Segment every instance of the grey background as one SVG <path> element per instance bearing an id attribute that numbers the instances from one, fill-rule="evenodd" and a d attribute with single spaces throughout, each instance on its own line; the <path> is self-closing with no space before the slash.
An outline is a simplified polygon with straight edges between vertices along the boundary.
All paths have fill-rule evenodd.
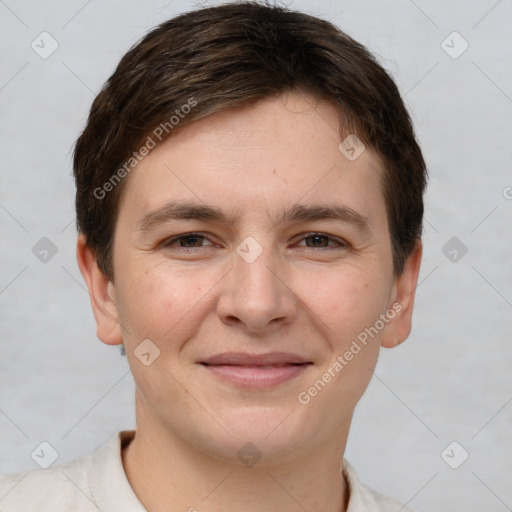
<path id="1" fill-rule="evenodd" d="M 426 200 L 425 249 L 411 338 L 397 349 L 383 351 L 372 382 L 357 409 L 346 454 L 364 483 L 420 511 L 512 510 L 512 376 L 512 268 L 512 187 L 511 159 L 512 153 L 512 0 L 450 1 L 292 1 L 288 4 L 332 21 L 371 49 L 398 82 L 410 111 L 429 167 L 430 181 Z M 0 223 L 1 227 L 0 460 L 0 473 L 37 467 L 30 454 L 43 441 L 49 442 L 59 454 L 56 464 L 93 451 L 117 430 L 134 427 L 133 381 L 119 349 L 98 342 L 89 298 L 75 261 L 74 186 L 71 176 L 71 148 L 83 125 L 93 98 L 126 50 L 156 23 L 207 2 L 117 0 L 22 2 L 0 1 L 1 68 L 0 72 L 1 152 Z M 60 45 L 51 56 L 43 60 L 30 46 L 43 30 L 48 32 Z M 454 440 L 470 454 L 458 469 L 451 469 L 440 454 Z M 49 237 L 58 252 L 43 263 L 31 251 L 42 237 Z M 443 246 L 454 236 L 467 247 L 467 253 L 453 262 L 443 252 Z M 462 41 L 448 35 L 457 30 L 470 46 L 456 59 L 444 51 L 459 52 Z M 448 452 L 450 462 L 459 460 L 461 448 Z"/>

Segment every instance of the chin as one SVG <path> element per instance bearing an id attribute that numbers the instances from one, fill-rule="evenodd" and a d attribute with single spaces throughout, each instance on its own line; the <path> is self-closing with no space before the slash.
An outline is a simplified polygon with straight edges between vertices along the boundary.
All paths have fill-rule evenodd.
<path id="1" fill-rule="evenodd" d="M 286 455 L 296 454 L 298 449 L 305 446 L 313 434 L 311 419 L 300 421 L 301 417 L 296 409 L 282 407 L 254 406 L 245 406 L 237 410 L 216 418 L 227 430 L 218 427 L 215 431 L 215 435 L 212 431 L 206 432 L 209 447 L 208 452 L 214 457 L 231 463 L 247 465 L 245 460 L 261 460 L 260 465 L 271 465 L 282 464 L 285 460 Z"/>

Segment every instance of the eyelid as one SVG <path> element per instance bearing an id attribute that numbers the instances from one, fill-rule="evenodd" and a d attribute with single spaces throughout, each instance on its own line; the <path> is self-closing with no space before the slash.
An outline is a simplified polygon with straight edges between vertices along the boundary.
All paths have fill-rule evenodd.
<path id="1" fill-rule="evenodd" d="M 325 237 L 331 242 L 335 242 L 341 248 L 349 248 L 350 244 L 345 240 L 330 234 L 318 231 L 313 231 L 311 232 L 304 233 L 300 235 L 301 237 L 299 241 L 300 242 L 311 236 L 315 236 L 316 235 L 320 236 Z M 317 249 L 324 249 L 335 248 L 337 247 L 334 245 L 323 247 L 317 247 Z M 313 247 L 303 246 L 309 249 L 316 249 Z"/>
<path id="2" fill-rule="evenodd" d="M 317 231 L 310 231 L 312 232 L 301 233 L 298 242 L 301 242 L 310 237 L 316 235 L 326 237 L 329 242 L 333 242 L 338 245 L 330 245 L 323 247 L 317 247 L 301 246 L 307 249 L 329 249 L 344 248 L 346 249 L 351 247 L 349 243 L 345 240 L 323 232 Z M 181 239 L 189 237 L 199 237 L 210 242 L 210 245 L 202 246 L 185 247 L 177 245 L 173 248 L 184 251 L 193 251 L 193 250 L 217 245 L 208 238 L 207 234 L 199 232 L 188 232 L 163 240 L 161 244 L 162 247 L 170 247 L 172 243 L 179 241 Z"/>
<path id="3" fill-rule="evenodd" d="M 171 246 L 172 243 L 188 237 L 200 237 L 212 243 L 205 247 L 210 247 L 216 244 L 211 241 L 205 233 L 197 232 L 188 232 L 176 236 L 165 239 L 159 244 L 163 247 Z M 179 245 L 175 247 L 178 249 L 185 250 L 194 249 L 204 247 L 206 246 L 190 247 L 183 247 Z"/>

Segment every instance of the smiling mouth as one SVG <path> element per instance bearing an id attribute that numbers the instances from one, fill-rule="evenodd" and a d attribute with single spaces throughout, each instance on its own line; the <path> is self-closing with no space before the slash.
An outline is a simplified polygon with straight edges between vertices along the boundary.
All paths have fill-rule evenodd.
<path id="1" fill-rule="evenodd" d="M 201 365 L 215 377 L 224 382 L 239 387 L 249 389 L 261 389 L 279 385 L 298 377 L 313 363 L 308 362 L 302 363 L 253 364 L 217 364 L 201 363 Z"/>

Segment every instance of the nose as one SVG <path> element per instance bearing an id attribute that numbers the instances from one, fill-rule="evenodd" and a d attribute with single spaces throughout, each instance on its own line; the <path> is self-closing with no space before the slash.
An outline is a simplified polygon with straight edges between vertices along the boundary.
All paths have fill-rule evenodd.
<path id="1" fill-rule="evenodd" d="M 285 268 L 277 255 L 271 253 L 270 249 L 265 248 L 259 256 L 252 262 L 247 261 L 236 253 L 233 254 L 233 260 L 234 268 L 228 273 L 223 281 L 217 307 L 217 312 L 220 318 L 225 324 L 243 329 L 247 334 L 260 335 L 271 332 L 290 323 L 295 319 L 297 301 L 291 288 L 290 280 Z"/>

